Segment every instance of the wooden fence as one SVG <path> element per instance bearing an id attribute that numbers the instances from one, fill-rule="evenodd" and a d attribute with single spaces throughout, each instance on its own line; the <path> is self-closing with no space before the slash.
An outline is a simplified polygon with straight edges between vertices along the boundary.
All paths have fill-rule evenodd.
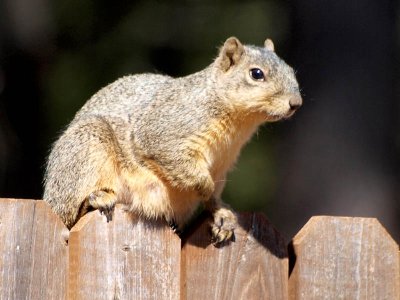
<path id="1" fill-rule="evenodd" d="M 0 299 L 204 299 L 391 299 L 400 299 L 400 262 L 399 247 L 376 219 L 320 216 L 311 218 L 287 247 L 280 234 L 261 213 L 243 213 L 239 215 L 240 227 L 235 231 L 236 241 L 222 247 L 211 246 L 206 219 L 194 226 L 192 232 L 182 240 L 162 222 L 145 222 L 126 213 L 117 207 L 112 221 L 108 223 L 97 211 L 88 214 L 69 232 L 43 201 L 0 199 Z"/>

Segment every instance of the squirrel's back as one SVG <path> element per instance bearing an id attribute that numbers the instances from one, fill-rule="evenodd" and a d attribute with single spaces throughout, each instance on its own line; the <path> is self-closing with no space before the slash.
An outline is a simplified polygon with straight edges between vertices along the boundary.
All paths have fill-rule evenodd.
<path id="1" fill-rule="evenodd" d="M 155 101 L 157 93 L 162 89 L 169 85 L 174 78 L 164 75 L 147 73 L 145 74 L 140 74 L 125 76 L 118 79 L 112 83 L 104 87 L 91 97 L 78 112 L 75 118 L 90 114 L 96 114 L 104 116 L 115 116 L 128 118 L 130 114 L 141 111 L 150 105 Z M 132 110 L 127 111 L 128 107 Z"/>

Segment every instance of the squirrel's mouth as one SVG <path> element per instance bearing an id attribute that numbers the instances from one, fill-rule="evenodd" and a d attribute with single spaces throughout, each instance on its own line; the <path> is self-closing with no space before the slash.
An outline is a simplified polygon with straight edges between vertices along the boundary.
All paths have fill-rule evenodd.
<path id="1" fill-rule="evenodd" d="M 267 114 L 265 120 L 267 122 L 276 122 L 281 120 L 286 119 L 286 116 L 278 115 L 273 115 Z"/>
<path id="2" fill-rule="evenodd" d="M 293 116 L 296 111 L 296 109 L 293 110 L 291 109 L 286 112 L 287 113 L 276 115 L 278 114 L 268 114 L 267 112 L 265 120 L 268 122 L 274 122 L 281 121 L 289 119 Z"/>
<path id="3" fill-rule="evenodd" d="M 286 115 L 285 116 L 284 115 L 282 119 L 286 120 L 287 119 L 291 118 L 293 116 L 297 109 L 290 109 Z"/>
<path id="4" fill-rule="evenodd" d="M 277 101 L 270 102 L 264 107 L 264 111 L 266 114 L 266 122 L 274 122 L 282 120 L 286 120 L 292 117 L 293 115 L 302 104 L 302 99 L 300 95 L 291 95 L 281 99 L 274 99 Z"/>

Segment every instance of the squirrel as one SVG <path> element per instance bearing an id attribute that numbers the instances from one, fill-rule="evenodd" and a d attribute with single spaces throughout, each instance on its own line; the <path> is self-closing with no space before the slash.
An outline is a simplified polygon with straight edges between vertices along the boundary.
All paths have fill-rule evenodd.
<path id="1" fill-rule="evenodd" d="M 194 74 L 177 78 L 156 74 L 141 74 L 122 77 L 99 91 L 86 102 L 53 146 L 48 158 L 44 181 L 44 199 L 60 217 L 69 229 L 88 211 L 98 209 L 110 220 L 116 203 L 123 203 L 126 210 L 149 219 L 161 218 L 181 229 L 201 203 L 212 213 L 211 229 L 212 241 L 218 243 L 232 239 L 237 222 L 236 214 L 221 198 L 227 174 L 236 161 L 242 148 L 261 124 L 289 118 L 303 104 L 294 70 L 276 55 L 273 42 L 268 38 L 262 47 L 244 45 L 234 36 L 225 41 L 216 58 L 208 67 Z"/>

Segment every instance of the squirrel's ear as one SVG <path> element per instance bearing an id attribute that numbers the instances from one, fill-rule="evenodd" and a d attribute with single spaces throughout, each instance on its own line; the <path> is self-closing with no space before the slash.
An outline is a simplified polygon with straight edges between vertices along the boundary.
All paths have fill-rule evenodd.
<path id="1" fill-rule="evenodd" d="M 238 63 L 241 58 L 244 51 L 244 48 L 240 41 L 235 37 L 229 37 L 225 42 L 223 46 L 220 51 L 218 59 L 220 66 L 223 71 L 227 71 L 232 66 Z"/>
<path id="2" fill-rule="evenodd" d="M 274 45 L 271 39 L 266 39 L 264 43 L 265 48 L 270 51 L 275 51 L 274 49 Z"/>

